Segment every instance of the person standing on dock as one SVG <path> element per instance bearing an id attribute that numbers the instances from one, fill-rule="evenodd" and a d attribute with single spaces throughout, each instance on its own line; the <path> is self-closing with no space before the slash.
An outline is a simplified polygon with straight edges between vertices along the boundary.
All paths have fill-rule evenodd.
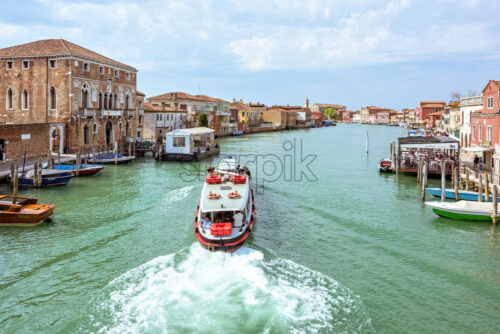
<path id="1" fill-rule="evenodd" d="M 479 166 L 479 170 L 482 171 L 483 169 L 483 158 L 481 157 L 479 157 L 478 162 Z"/>
<path id="2" fill-rule="evenodd" d="M 479 158 L 477 154 L 476 154 L 473 161 L 474 161 L 474 169 L 476 170 L 478 166 L 479 160 Z"/>

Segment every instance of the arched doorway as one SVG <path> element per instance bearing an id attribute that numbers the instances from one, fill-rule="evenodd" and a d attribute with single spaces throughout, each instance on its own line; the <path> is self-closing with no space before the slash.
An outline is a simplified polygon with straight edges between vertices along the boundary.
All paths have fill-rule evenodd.
<path id="1" fill-rule="evenodd" d="M 89 143 L 89 127 L 88 125 L 84 125 L 83 130 L 83 143 L 84 145 L 88 145 Z"/>
<path id="2" fill-rule="evenodd" d="M 105 128 L 105 136 L 106 144 L 109 145 L 113 143 L 114 141 L 113 126 L 111 122 L 109 121 L 107 121 Z"/>

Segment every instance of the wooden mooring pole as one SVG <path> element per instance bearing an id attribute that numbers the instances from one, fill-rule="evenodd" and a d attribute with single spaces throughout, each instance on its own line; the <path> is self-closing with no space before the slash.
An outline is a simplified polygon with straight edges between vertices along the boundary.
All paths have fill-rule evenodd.
<path id="1" fill-rule="evenodd" d="M 497 223 L 498 211 L 498 189 L 497 185 L 494 184 L 492 187 L 492 197 L 493 195 L 492 202 L 493 206 L 492 213 L 492 220 L 493 224 L 496 224 Z"/>
<path id="2" fill-rule="evenodd" d="M 466 175 L 465 186 L 465 190 L 468 191 L 469 189 L 470 177 L 470 173 L 468 168 L 467 168 L 465 173 Z"/>
<path id="3" fill-rule="evenodd" d="M 423 175 L 422 176 L 422 186 L 421 197 L 423 201 L 425 201 L 426 193 L 425 195 L 426 191 L 425 189 L 427 184 L 427 180 L 428 166 L 426 162 L 423 162 L 423 166 L 422 171 Z"/>
<path id="4" fill-rule="evenodd" d="M 446 198 L 446 163 L 443 159 L 441 162 L 441 201 L 444 202 Z"/>
<path id="5" fill-rule="evenodd" d="M 489 181 L 488 174 L 485 170 L 484 175 L 484 186 L 485 202 L 488 202 L 489 200 Z"/>
<path id="6" fill-rule="evenodd" d="M 482 193 L 483 187 L 483 175 L 480 174 L 479 177 L 478 194 L 478 202 L 482 202 L 484 200 L 482 199 L 483 195 Z"/>
<path id="7" fill-rule="evenodd" d="M 18 196 L 18 164 L 17 159 L 14 164 L 14 172 L 13 179 L 14 177 L 13 188 L 13 197 Z"/>

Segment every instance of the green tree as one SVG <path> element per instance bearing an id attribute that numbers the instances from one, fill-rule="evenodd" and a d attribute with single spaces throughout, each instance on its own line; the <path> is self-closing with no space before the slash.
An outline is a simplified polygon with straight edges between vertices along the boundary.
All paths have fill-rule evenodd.
<path id="1" fill-rule="evenodd" d="M 339 120 L 341 117 L 338 111 L 330 107 L 326 107 L 323 112 L 326 117 L 330 120 Z"/>
<path id="2" fill-rule="evenodd" d="M 207 127 L 208 125 L 208 119 L 205 113 L 200 113 L 198 117 L 198 126 L 203 127 Z"/>

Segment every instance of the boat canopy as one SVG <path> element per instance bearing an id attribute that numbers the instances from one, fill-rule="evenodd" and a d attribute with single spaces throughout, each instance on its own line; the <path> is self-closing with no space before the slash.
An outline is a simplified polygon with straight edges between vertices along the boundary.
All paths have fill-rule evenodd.
<path id="1" fill-rule="evenodd" d="M 402 150 L 407 149 L 415 149 L 419 148 L 424 149 L 428 148 L 431 149 L 453 149 L 458 150 L 459 146 L 459 141 L 449 137 L 441 136 L 437 136 L 433 137 L 404 137 L 398 138 L 398 142 L 399 146 Z"/>

